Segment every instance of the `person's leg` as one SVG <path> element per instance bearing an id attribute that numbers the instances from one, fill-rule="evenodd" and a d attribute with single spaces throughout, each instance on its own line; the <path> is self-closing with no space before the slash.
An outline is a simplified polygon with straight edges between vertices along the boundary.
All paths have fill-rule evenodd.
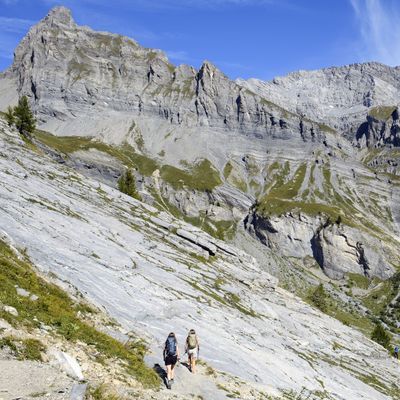
<path id="1" fill-rule="evenodd" d="M 167 371 L 167 380 L 169 381 L 171 378 L 171 365 L 167 365 L 166 367 Z"/>
<path id="2" fill-rule="evenodd" d="M 190 372 L 192 369 L 192 355 L 189 351 L 188 353 L 188 365 Z"/>
<path id="3" fill-rule="evenodd" d="M 191 372 L 194 373 L 195 373 L 196 367 L 196 355 L 194 354 L 192 354 L 191 359 Z"/>
<path id="4" fill-rule="evenodd" d="M 175 366 L 177 364 L 172 364 L 170 368 L 171 368 L 170 377 L 171 375 L 171 380 L 174 380 L 174 376 Z"/>

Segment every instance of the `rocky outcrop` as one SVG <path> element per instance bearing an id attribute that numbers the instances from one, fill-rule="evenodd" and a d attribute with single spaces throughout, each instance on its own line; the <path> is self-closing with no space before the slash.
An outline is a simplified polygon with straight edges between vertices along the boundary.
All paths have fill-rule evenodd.
<path id="1" fill-rule="evenodd" d="M 277 250 L 284 256 L 300 258 L 313 257 L 326 274 L 333 279 L 342 279 L 348 273 L 362 274 L 368 277 L 376 276 L 383 279 L 390 277 L 395 272 L 390 262 L 393 251 L 380 240 L 368 234 L 338 222 L 331 221 L 324 215 L 313 217 L 301 214 L 290 213 L 282 216 L 265 218 L 254 212 L 245 219 L 245 228 L 270 248 Z"/>
<path id="2" fill-rule="evenodd" d="M 387 145 L 396 147 L 400 147 L 400 126 L 399 111 L 398 107 L 378 107 L 375 112 L 371 112 L 367 117 L 367 122 L 360 125 L 356 137 L 356 144 L 360 147 L 380 147 Z"/>

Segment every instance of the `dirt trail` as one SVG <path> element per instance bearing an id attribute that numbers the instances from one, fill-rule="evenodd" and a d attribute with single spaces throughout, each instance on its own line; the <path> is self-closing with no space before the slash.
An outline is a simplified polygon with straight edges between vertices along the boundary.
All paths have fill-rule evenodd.
<path id="1" fill-rule="evenodd" d="M 197 366 L 196 374 L 192 374 L 187 367 L 187 359 L 182 357 L 182 362 L 177 364 L 175 368 L 175 378 L 171 390 L 171 392 L 190 398 L 198 398 L 204 400 L 226 400 L 226 392 L 218 388 L 212 377 L 206 374 L 206 368 L 201 365 Z M 152 367 L 156 366 L 156 370 L 160 376 L 164 379 L 166 372 L 162 359 L 153 355 L 146 356 L 146 363 Z M 164 386 L 165 390 L 169 391 L 165 385 Z"/>
<path id="2" fill-rule="evenodd" d="M 70 399 L 70 392 L 73 385 L 73 381 L 57 369 L 47 364 L 29 361 L 5 360 L 0 360 L 0 400 L 10 400 L 20 398 L 29 398 L 53 400 L 63 400 Z"/>

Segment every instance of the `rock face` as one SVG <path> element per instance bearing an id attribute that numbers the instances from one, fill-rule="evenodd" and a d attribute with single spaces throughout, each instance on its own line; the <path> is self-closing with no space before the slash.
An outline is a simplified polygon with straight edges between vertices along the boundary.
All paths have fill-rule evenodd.
<path id="1" fill-rule="evenodd" d="M 370 113 L 367 117 L 367 122 L 360 125 L 356 137 L 357 145 L 361 147 L 381 147 L 388 145 L 396 147 L 400 147 L 400 138 L 399 133 L 400 133 L 399 110 L 397 107 L 392 107 L 378 107 L 374 113 Z"/>
<path id="2" fill-rule="evenodd" d="M 296 215 L 290 213 L 280 217 L 263 218 L 256 213 L 252 213 L 245 220 L 245 227 L 263 243 L 285 256 L 300 258 L 313 257 L 328 276 L 333 279 L 343 279 L 346 273 L 357 273 L 368 276 L 377 276 L 385 280 L 394 273 L 394 269 L 385 258 L 385 253 L 389 250 L 381 241 L 357 230 L 339 223 L 327 221 L 326 217 L 320 216 L 313 218 L 302 214 Z"/>
<path id="3" fill-rule="evenodd" d="M 314 71 L 300 71 L 266 82 L 255 79 L 251 79 L 247 81 L 237 80 L 238 84 L 253 91 L 258 94 L 291 111 L 328 125 L 341 132 L 349 139 L 353 139 L 359 127 L 364 121 L 369 109 L 375 106 L 390 106 L 397 105 L 400 101 L 400 68 L 371 62 L 362 64 L 353 64 L 341 67 L 335 67 Z"/>

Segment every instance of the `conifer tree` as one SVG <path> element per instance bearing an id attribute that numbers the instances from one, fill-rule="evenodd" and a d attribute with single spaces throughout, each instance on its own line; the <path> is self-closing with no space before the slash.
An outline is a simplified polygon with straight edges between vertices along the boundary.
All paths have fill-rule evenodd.
<path id="1" fill-rule="evenodd" d="M 118 181 L 118 187 L 120 191 L 128 195 L 137 199 L 140 199 L 140 195 L 138 193 L 136 189 L 136 183 L 134 175 L 131 169 L 128 169 L 127 171 L 122 174 Z"/>
<path id="2" fill-rule="evenodd" d="M 15 123 L 15 120 L 14 109 L 10 106 L 9 105 L 5 114 L 5 117 L 7 122 L 10 127 Z"/>
<path id="3" fill-rule="evenodd" d="M 378 343 L 387 349 L 389 348 L 390 343 L 391 339 L 390 336 L 381 324 L 380 323 L 375 326 L 375 327 L 371 335 L 371 339 Z"/>
<path id="4" fill-rule="evenodd" d="M 312 303 L 319 309 L 323 312 L 327 312 L 328 308 L 327 299 L 327 293 L 326 293 L 322 284 L 318 284 L 320 285 L 315 289 L 310 298 Z"/>
<path id="5" fill-rule="evenodd" d="M 18 101 L 18 105 L 14 108 L 13 112 L 15 119 L 15 125 L 18 130 L 21 134 L 30 134 L 34 132 L 36 126 L 36 122 L 28 102 L 28 98 L 26 96 L 22 96 Z"/>

